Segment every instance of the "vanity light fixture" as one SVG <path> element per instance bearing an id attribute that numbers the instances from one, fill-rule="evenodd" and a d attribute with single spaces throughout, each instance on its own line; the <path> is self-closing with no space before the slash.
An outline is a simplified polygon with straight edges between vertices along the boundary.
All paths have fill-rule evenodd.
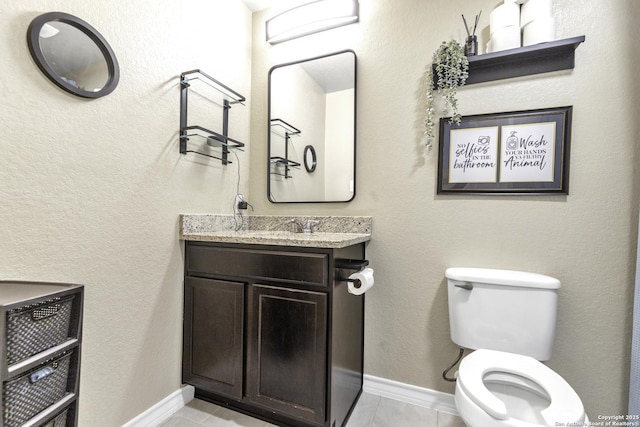
<path id="1" fill-rule="evenodd" d="M 266 39 L 270 44 L 274 44 L 341 26 L 357 22 L 358 18 L 359 5 L 357 0 L 317 0 L 312 2 L 295 7 L 273 17 L 266 21 Z"/>

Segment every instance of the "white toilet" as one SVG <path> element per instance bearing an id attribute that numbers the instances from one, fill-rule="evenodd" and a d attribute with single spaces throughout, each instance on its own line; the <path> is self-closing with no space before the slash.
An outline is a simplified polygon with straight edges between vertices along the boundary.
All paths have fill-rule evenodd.
<path id="1" fill-rule="evenodd" d="M 588 425 L 588 419 L 579 396 L 561 376 L 540 362 L 550 360 L 555 334 L 558 290 L 561 284 L 557 279 L 539 274 L 505 270 L 470 268 L 448 268 L 445 275 L 448 280 L 448 297 L 451 338 L 458 346 L 476 350 L 462 359 L 457 376 L 455 395 L 456 406 L 464 422 L 470 427 L 522 427 L 572 425 L 577 426 Z"/>

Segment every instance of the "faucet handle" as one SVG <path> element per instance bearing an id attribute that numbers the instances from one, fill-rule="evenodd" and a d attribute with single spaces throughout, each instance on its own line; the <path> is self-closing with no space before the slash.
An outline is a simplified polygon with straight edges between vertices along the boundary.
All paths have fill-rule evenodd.
<path id="1" fill-rule="evenodd" d="M 320 221 L 308 219 L 303 229 L 304 233 L 313 233 L 314 231 L 313 227 L 318 224 L 321 222 Z"/>

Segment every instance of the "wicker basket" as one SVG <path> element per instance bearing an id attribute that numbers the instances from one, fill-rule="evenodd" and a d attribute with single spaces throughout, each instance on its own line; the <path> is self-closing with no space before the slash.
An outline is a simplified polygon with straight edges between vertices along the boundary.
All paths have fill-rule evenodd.
<path id="1" fill-rule="evenodd" d="M 67 393 L 70 362 L 72 352 L 67 352 L 43 364 L 19 377 L 9 380 L 3 384 L 4 427 L 17 427 L 64 397 Z"/>
<path id="2" fill-rule="evenodd" d="M 67 424 L 67 414 L 69 410 L 67 409 L 58 415 L 53 419 L 43 426 L 44 427 L 65 427 Z"/>
<path id="3" fill-rule="evenodd" d="M 7 363 L 10 365 L 21 361 L 50 348 L 63 343 L 69 339 L 71 314 L 74 296 L 63 298 L 56 298 L 37 304 L 24 306 L 7 312 L 6 332 L 7 338 Z"/>

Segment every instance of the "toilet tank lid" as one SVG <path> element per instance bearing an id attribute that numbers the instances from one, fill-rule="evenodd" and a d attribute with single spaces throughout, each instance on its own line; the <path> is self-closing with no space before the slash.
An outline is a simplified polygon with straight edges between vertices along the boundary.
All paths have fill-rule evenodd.
<path id="1" fill-rule="evenodd" d="M 445 273 L 446 278 L 458 281 L 492 284 L 495 285 L 523 287 L 546 289 L 559 289 L 561 285 L 559 280 L 555 278 L 541 274 L 518 271 L 497 269 L 477 268 L 448 268 Z"/>

